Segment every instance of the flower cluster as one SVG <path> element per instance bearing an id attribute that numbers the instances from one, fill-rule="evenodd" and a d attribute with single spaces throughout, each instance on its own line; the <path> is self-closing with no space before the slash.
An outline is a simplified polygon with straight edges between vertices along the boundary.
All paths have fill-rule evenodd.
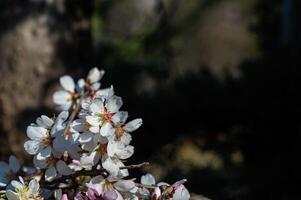
<path id="1" fill-rule="evenodd" d="M 166 199 L 179 200 L 187 200 L 191 197 L 183 184 L 186 180 L 179 181 L 172 185 L 162 182 L 156 184 L 154 177 L 150 174 L 143 175 L 140 182 L 128 178 L 130 169 L 140 167 L 146 163 L 125 166 L 124 162 L 134 154 L 134 148 L 131 144 L 132 133 L 142 125 L 142 119 L 138 118 L 129 120 L 128 112 L 122 110 L 123 103 L 122 98 L 116 95 L 112 86 L 108 88 L 100 89 L 100 82 L 105 72 L 94 67 L 89 73 L 86 79 L 81 79 L 76 82 L 68 75 L 60 77 L 60 83 L 63 89 L 54 93 L 53 100 L 60 112 L 57 116 L 51 117 L 43 115 L 37 118 L 35 122 L 29 125 L 27 129 L 28 140 L 24 144 L 25 151 L 33 157 L 33 167 L 22 167 L 14 156 L 9 157 L 9 163 L 0 162 L 0 178 L 1 198 L 12 200 L 37 199 L 53 199 L 64 200 L 68 199 L 83 200 L 136 200 L 141 199 L 162 200 Z"/>

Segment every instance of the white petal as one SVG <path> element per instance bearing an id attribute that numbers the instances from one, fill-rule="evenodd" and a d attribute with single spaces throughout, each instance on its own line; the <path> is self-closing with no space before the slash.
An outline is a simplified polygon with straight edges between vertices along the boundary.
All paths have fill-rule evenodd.
<path id="1" fill-rule="evenodd" d="M 97 152 L 93 152 L 90 154 L 85 154 L 80 158 L 80 162 L 83 166 L 87 166 L 87 167 L 96 165 L 98 163 L 99 159 L 99 154 Z"/>
<path id="2" fill-rule="evenodd" d="M 113 126 L 109 123 L 106 123 L 101 127 L 100 132 L 101 135 L 106 137 L 111 136 L 114 134 L 115 130 Z"/>
<path id="3" fill-rule="evenodd" d="M 20 165 L 18 161 L 15 156 L 10 156 L 9 159 L 9 168 L 15 173 L 17 173 L 20 169 Z"/>
<path id="4" fill-rule="evenodd" d="M 93 133 L 99 134 L 100 130 L 100 127 L 98 126 L 92 126 L 89 128 L 89 132 L 90 131 Z"/>
<path id="5" fill-rule="evenodd" d="M 97 83 L 94 83 L 91 85 L 91 89 L 95 91 L 99 89 L 101 85 L 99 82 L 95 82 Z"/>
<path id="6" fill-rule="evenodd" d="M 11 185 L 15 188 L 19 190 L 22 190 L 24 186 L 21 182 L 13 180 L 11 183 Z"/>
<path id="7" fill-rule="evenodd" d="M 139 128 L 142 124 L 142 119 L 138 118 L 139 119 L 135 119 L 129 122 L 124 126 L 124 130 L 127 132 L 132 132 Z"/>
<path id="8" fill-rule="evenodd" d="M 78 142 L 79 141 L 81 143 L 86 143 L 92 140 L 93 138 L 93 134 L 89 132 L 85 132 L 85 133 L 80 134 Z"/>
<path id="9" fill-rule="evenodd" d="M 60 160 L 56 163 L 56 166 L 58 173 L 63 174 L 61 175 L 67 176 L 73 173 L 72 172 L 72 171 L 67 165 L 64 161 Z"/>
<path id="10" fill-rule="evenodd" d="M 106 104 L 106 106 L 107 110 L 111 113 L 115 113 L 119 111 L 120 108 L 123 104 L 121 97 L 115 96 L 110 97 L 107 101 Z"/>
<path id="11" fill-rule="evenodd" d="M 122 148 L 118 148 L 116 152 L 116 156 L 117 155 L 119 159 L 127 159 L 133 155 L 134 151 L 134 147 L 130 145 L 127 146 Z"/>
<path id="12" fill-rule="evenodd" d="M 85 123 L 86 122 L 85 119 L 77 119 L 72 122 L 70 130 L 73 132 L 84 132 L 86 130 Z"/>
<path id="13" fill-rule="evenodd" d="M 183 186 L 182 188 L 178 189 L 176 189 L 174 194 L 172 200 L 188 200 L 190 199 L 190 195 L 188 190 Z"/>
<path id="14" fill-rule="evenodd" d="M 37 155 L 37 159 L 40 160 L 44 160 L 50 157 L 52 152 L 52 148 L 49 146 L 47 146 L 47 147 L 40 151 Z"/>
<path id="15" fill-rule="evenodd" d="M 61 200 L 62 194 L 62 189 L 56 189 L 54 192 L 54 194 L 55 200 Z"/>
<path id="16" fill-rule="evenodd" d="M 60 83 L 63 88 L 68 91 L 73 92 L 74 92 L 75 88 L 75 84 L 74 81 L 71 76 L 65 75 L 66 76 L 62 76 L 60 79 Z"/>
<path id="17" fill-rule="evenodd" d="M 156 183 L 155 179 L 152 174 L 148 173 L 142 176 L 141 177 L 141 183 L 145 185 L 155 185 Z"/>
<path id="18" fill-rule="evenodd" d="M 47 137 L 47 131 L 48 133 L 47 129 L 46 129 L 42 127 L 34 126 L 28 126 L 27 129 L 27 135 L 30 139 L 35 140 L 41 140 L 42 138 Z"/>
<path id="19" fill-rule="evenodd" d="M 119 126 L 123 124 L 124 124 L 128 117 L 128 112 L 124 111 L 120 111 L 113 115 L 112 120 L 115 125 Z"/>
<path id="20" fill-rule="evenodd" d="M 113 141 L 109 141 L 107 147 L 107 153 L 109 157 L 113 157 L 115 154 L 117 150 L 117 142 Z"/>
<path id="21" fill-rule="evenodd" d="M 48 166 L 47 159 L 45 160 L 39 160 L 38 161 L 37 156 L 34 156 L 33 162 L 35 166 L 36 167 L 42 169 L 44 169 Z"/>
<path id="22" fill-rule="evenodd" d="M 8 199 L 9 200 L 21 200 L 17 193 L 14 192 L 10 190 L 8 190 L 6 191 L 6 195 Z"/>
<path id="23" fill-rule="evenodd" d="M 101 114 L 104 113 L 105 108 L 104 107 L 103 101 L 100 99 L 95 99 L 89 107 L 90 111 L 93 113 Z"/>
<path id="24" fill-rule="evenodd" d="M 27 153 L 31 155 L 34 155 L 38 153 L 43 147 L 41 142 L 36 140 L 29 140 L 24 143 L 24 148 Z"/>
<path id="25" fill-rule="evenodd" d="M 55 104 L 62 105 L 66 104 L 66 106 L 67 108 L 67 105 L 71 105 L 72 103 L 72 97 L 70 93 L 66 91 L 60 90 L 62 91 L 56 91 L 53 95 L 53 101 Z"/>
<path id="26" fill-rule="evenodd" d="M 37 125 L 43 127 L 47 129 L 50 129 L 54 123 L 54 121 L 50 118 L 44 115 L 42 115 L 42 116 L 36 119 L 36 121 Z"/>
<path id="27" fill-rule="evenodd" d="M 83 79 L 79 79 L 77 82 L 76 87 L 76 91 L 80 93 L 84 92 L 85 84 L 85 80 Z"/>
<path id="28" fill-rule="evenodd" d="M 121 142 L 125 145 L 129 145 L 132 139 L 132 136 L 129 134 L 125 132 L 124 132 L 121 138 L 120 137 L 120 142 Z"/>
<path id="29" fill-rule="evenodd" d="M 81 147 L 83 149 L 87 151 L 92 151 L 96 148 L 97 144 L 98 143 L 93 140 L 90 141 L 86 143 L 83 143 Z"/>
<path id="30" fill-rule="evenodd" d="M 135 183 L 133 181 L 129 180 L 121 180 L 117 181 L 114 185 L 114 186 L 118 191 L 123 192 L 127 192 L 133 189 L 134 187 L 135 189 Z"/>
<path id="31" fill-rule="evenodd" d="M 37 179 L 32 179 L 29 184 L 29 190 L 31 193 L 32 194 L 38 194 L 39 192 L 39 187 L 40 189 L 39 183 Z"/>
<path id="32" fill-rule="evenodd" d="M 115 164 L 117 163 L 114 163 L 112 159 L 108 157 L 108 158 L 102 160 L 102 164 L 103 168 L 107 170 L 112 177 L 116 177 L 118 175 L 119 169 L 120 169 L 118 165 Z"/>
<path id="33" fill-rule="evenodd" d="M 114 94 L 114 90 L 112 85 L 110 88 L 108 88 L 102 89 L 97 91 L 95 96 L 98 98 L 101 97 L 101 98 L 103 97 L 107 98 L 113 96 Z"/>
<path id="34" fill-rule="evenodd" d="M 123 178 L 129 176 L 129 172 L 128 169 L 121 169 L 123 170 L 119 170 L 118 174 L 118 178 Z M 114 159 L 114 161 L 119 168 L 121 168 L 125 166 L 123 162 L 118 159 Z"/>
<path id="35" fill-rule="evenodd" d="M 46 181 L 50 181 L 54 180 L 57 175 L 57 173 L 55 167 L 52 166 L 48 168 L 47 169 L 45 173 L 45 179 Z"/>
<path id="36" fill-rule="evenodd" d="M 86 119 L 88 123 L 92 126 L 98 127 L 96 126 L 98 126 L 102 123 L 101 119 L 95 116 L 86 116 Z"/>
<path id="37" fill-rule="evenodd" d="M 103 76 L 105 72 L 103 71 L 105 70 L 99 70 L 99 69 L 95 67 L 96 68 L 92 68 L 89 72 L 87 78 L 90 83 L 94 83 L 100 80 Z"/>

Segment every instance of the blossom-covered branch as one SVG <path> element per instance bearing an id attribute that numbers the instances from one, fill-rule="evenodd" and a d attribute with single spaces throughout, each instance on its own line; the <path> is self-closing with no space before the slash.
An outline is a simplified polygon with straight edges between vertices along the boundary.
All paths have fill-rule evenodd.
<path id="1" fill-rule="evenodd" d="M 100 89 L 100 82 L 105 72 L 94 67 L 89 73 L 86 79 L 81 79 L 76 82 L 69 75 L 61 76 L 60 81 L 62 89 L 54 93 L 53 100 L 60 112 L 57 117 L 50 118 L 44 115 L 37 118 L 35 122 L 29 125 L 26 132 L 29 140 L 25 142 L 24 147 L 27 153 L 33 156 L 33 167 L 22 167 L 14 156 L 10 157 L 8 163 L 0 162 L 0 187 L 4 189 L 1 194 L 1 198 L 12 200 L 37 199 L 51 199 L 64 200 L 68 199 L 83 200 L 135 200 L 142 199 L 163 200 L 167 199 L 178 200 L 188 200 L 190 196 L 184 184 L 186 180 L 179 181 L 171 185 L 163 182 L 156 183 L 155 178 L 150 174 L 142 175 L 140 182 L 135 179 L 128 179 L 130 169 L 139 168 L 150 163 L 146 162 L 124 166 L 124 162 L 134 154 L 134 147 L 130 145 L 132 138 L 132 133 L 142 125 L 142 119 L 138 118 L 128 121 L 129 116 L 127 111 L 120 110 L 123 104 L 122 98 L 116 95 L 112 86 L 108 88 Z"/>

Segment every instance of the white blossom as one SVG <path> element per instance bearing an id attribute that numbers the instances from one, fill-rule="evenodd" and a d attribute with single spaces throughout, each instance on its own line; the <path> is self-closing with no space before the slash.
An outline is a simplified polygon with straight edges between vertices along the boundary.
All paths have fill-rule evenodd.
<path id="1" fill-rule="evenodd" d="M 7 186 L 8 183 L 15 178 L 16 173 L 20 170 L 20 165 L 18 161 L 15 156 L 11 156 L 9 157 L 9 161 L 8 163 L 1 161 L 0 162 L 0 187 L 4 187 Z"/>
<path id="2" fill-rule="evenodd" d="M 42 199 L 40 196 L 40 187 L 38 182 L 36 179 L 32 179 L 27 186 L 27 183 L 26 185 L 22 177 L 19 177 L 19 181 L 12 181 L 11 184 L 15 189 L 14 190 L 10 190 L 10 189 L 6 191 L 6 195 L 8 199 L 9 200 L 34 200 Z"/>

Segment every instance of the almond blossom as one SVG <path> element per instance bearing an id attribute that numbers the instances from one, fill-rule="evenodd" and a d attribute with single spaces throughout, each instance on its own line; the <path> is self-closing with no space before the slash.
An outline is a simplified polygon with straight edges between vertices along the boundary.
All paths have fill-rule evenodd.
<path id="1" fill-rule="evenodd" d="M 10 181 L 14 179 L 16 174 L 20 169 L 20 165 L 18 161 L 15 156 L 10 156 L 9 159 L 9 163 L 7 164 L 6 162 L 0 161 L 0 187 L 5 187 Z"/>
<path id="2" fill-rule="evenodd" d="M 19 181 L 12 181 L 12 186 L 16 189 L 12 190 L 7 190 L 6 193 L 8 200 L 40 200 L 44 199 L 40 196 L 40 190 L 39 192 L 40 187 L 37 179 L 32 179 L 27 186 L 27 183 L 26 185 L 22 177 L 19 177 Z"/>
<path id="3" fill-rule="evenodd" d="M 142 175 L 140 184 L 133 179 L 126 179 L 129 175 L 129 169 L 140 167 L 145 163 L 134 165 L 125 165 L 126 161 L 134 155 L 134 146 L 130 145 L 132 138 L 131 133 L 137 130 L 142 124 L 142 119 L 137 118 L 127 122 L 129 115 L 127 111 L 120 110 L 123 104 L 122 98 L 116 95 L 112 86 L 105 88 L 100 88 L 100 82 L 105 72 L 96 68 L 89 70 L 88 77 L 79 79 L 76 83 L 69 75 L 62 76 L 59 81 L 63 89 L 54 93 L 53 98 L 54 102 L 62 112 L 56 117 L 51 118 L 44 115 L 37 118 L 35 122 L 29 125 L 26 132 L 29 140 L 24 143 L 25 151 L 33 157 L 33 167 L 23 167 L 25 174 L 19 171 L 21 167 L 15 157 L 11 156 L 8 164 L 0 161 L 0 187 L 4 190 L 7 200 L 38 200 L 47 199 L 66 200 L 70 199 L 81 200 L 137 200 L 141 199 L 164 200 L 188 200 L 190 196 L 188 191 L 184 185 L 185 179 L 170 185 L 164 182 L 156 183 L 155 178 L 150 174 Z M 24 174 L 24 179 L 19 176 L 19 181 L 13 180 L 18 176 Z M 31 180 L 28 184 L 27 180 Z"/>

